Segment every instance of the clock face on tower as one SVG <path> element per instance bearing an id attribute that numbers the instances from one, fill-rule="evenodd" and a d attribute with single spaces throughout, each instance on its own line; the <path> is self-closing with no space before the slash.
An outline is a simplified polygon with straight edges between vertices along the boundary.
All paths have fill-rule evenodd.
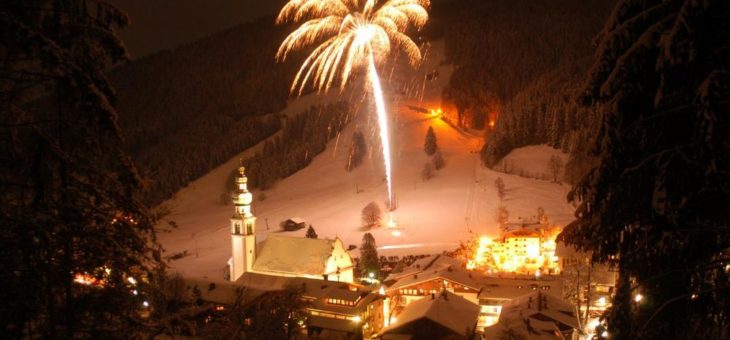
<path id="1" fill-rule="evenodd" d="M 246 192 L 239 195 L 240 199 L 241 199 L 242 203 L 247 205 L 251 204 L 252 200 L 252 195 L 250 192 Z"/>

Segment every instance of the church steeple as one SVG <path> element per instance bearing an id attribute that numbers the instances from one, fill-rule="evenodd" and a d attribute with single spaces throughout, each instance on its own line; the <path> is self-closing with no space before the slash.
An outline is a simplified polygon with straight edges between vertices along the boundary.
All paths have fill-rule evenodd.
<path id="1" fill-rule="evenodd" d="M 245 168 L 241 166 L 235 179 L 235 188 L 232 199 L 235 209 L 231 221 L 232 256 L 230 262 L 230 280 L 234 281 L 240 277 L 244 272 L 251 271 L 256 256 L 255 241 L 255 218 L 251 210 L 251 206 L 253 195 L 247 190 L 247 178 L 245 174 Z"/>
<path id="2" fill-rule="evenodd" d="M 252 216 L 251 209 L 252 198 L 252 194 L 248 191 L 247 186 L 247 182 L 248 180 L 245 174 L 245 167 L 241 166 L 238 170 L 238 174 L 235 179 L 235 188 L 232 199 L 235 209 L 234 217 L 244 217 Z"/>

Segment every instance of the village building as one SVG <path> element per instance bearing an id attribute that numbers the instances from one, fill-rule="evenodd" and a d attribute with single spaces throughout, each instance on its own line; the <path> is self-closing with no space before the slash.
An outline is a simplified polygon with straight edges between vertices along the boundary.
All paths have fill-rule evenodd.
<path id="1" fill-rule="evenodd" d="M 537 290 L 531 293 L 512 300 L 503 305 L 498 322 L 484 330 L 484 337 L 488 339 L 518 338 L 542 340 L 559 339 L 571 339 L 580 331 L 580 325 L 574 307 L 551 293 Z"/>
<path id="2" fill-rule="evenodd" d="M 384 297 L 375 290 L 356 284 L 307 278 L 279 276 L 247 272 L 234 282 L 213 283 L 200 279 L 187 279 L 186 284 L 189 293 L 204 301 L 215 305 L 222 309 L 228 308 L 240 298 L 246 303 L 267 294 L 288 289 L 301 289 L 300 297 L 303 303 L 303 321 L 301 325 L 301 333 L 313 338 L 349 338 L 361 335 L 368 337 L 377 333 L 382 329 L 383 322 L 382 305 Z"/>
<path id="3" fill-rule="evenodd" d="M 468 269 L 486 269 L 493 272 L 506 272 L 524 274 L 559 274 L 560 268 L 559 258 L 555 254 L 556 245 L 555 240 L 561 228 L 540 223 L 514 223 L 504 225 L 502 237 L 495 239 L 484 237 L 480 238 L 477 245 L 476 256 L 468 264 Z"/>
<path id="4" fill-rule="evenodd" d="M 435 293 L 431 293 L 425 298 L 412 302 L 402 310 L 397 319 L 381 331 L 380 336 L 383 340 L 408 339 L 441 339 L 445 338 L 464 339 L 470 339 L 474 336 L 479 310 L 478 305 L 460 296 L 446 290 Z"/>
<path id="5" fill-rule="evenodd" d="M 487 276 L 481 282 L 481 289 L 478 297 L 480 308 L 479 322 L 476 328 L 480 331 L 498 322 L 503 306 L 513 300 L 536 291 L 547 292 L 558 294 L 562 291 L 563 281 L 558 277 L 538 277 L 522 275 L 499 274 L 499 276 Z"/>
<path id="6" fill-rule="evenodd" d="M 387 326 L 410 304 L 442 291 L 448 291 L 476 304 L 478 303 L 478 297 L 480 286 L 475 277 L 476 273 L 466 270 L 464 262 L 444 255 L 433 255 L 418 260 L 399 273 L 391 273 L 384 281 L 384 293 L 389 298 L 384 301 L 385 326 Z"/>
<path id="7" fill-rule="evenodd" d="M 263 242 L 256 242 L 256 219 L 251 210 L 252 195 L 247 189 L 247 180 L 244 167 L 240 167 L 235 180 L 236 189 L 233 195 L 234 214 L 230 221 L 231 229 L 232 255 L 228 262 L 227 273 L 229 281 L 236 281 L 245 273 L 255 273 L 287 277 L 297 277 L 354 283 L 353 261 L 340 239 L 314 239 L 274 235 L 269 235 Z"/>

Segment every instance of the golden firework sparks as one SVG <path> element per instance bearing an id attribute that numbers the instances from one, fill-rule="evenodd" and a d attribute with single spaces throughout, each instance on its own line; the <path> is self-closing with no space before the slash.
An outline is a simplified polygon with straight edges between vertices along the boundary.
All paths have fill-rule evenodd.
<path id="1" fill-rule="evenodd" d="M 316 46 L 304 62 L 295 77 L 290 90 L 300 95 L 308 82 L 319 91 L 329 89 L 339 74 L 340 90 L 345 87 L 354 68 L 367 65 L 368 69 L 368 76 L 374 96 L 385 166 L 389 204 L 393 207 L 392 180 L 388 121 L 385 103 L 375 63 L 390 53 L 392 45 L 404 50 L 411 64 L 415 66 L 421 59 L 420 49 L 405 33 L 409 27 L 421 29 L 429 17 L 425 8 L 429 6 L 429 0 L 291 0 L 283 8 L 276 19 L 278 24 L 289 22 L 302 24 L 288 36 L 281 45 L 276 56 L 277 60 L 284 61 L 290 52 L 312 46 Z"/>
<path id="2" fill-rule="evenodd" d="M 371 54 L 378 61 L 389 54 L 392 46 L 402 49 L 413 66 L 421 60 L 420 48 L 405 34 L 409 27 L 420 29 L 425 25 L 428 15 L 425 8 L 429 6 L 429 0 L 390 0 L 386 1 L 368 0 L 291 0 L 283 8 L 276 19 L 279 24 L 288 22 L 301 23 L 299 27 L 288 36 L 281 45 L 276 55 L 277 60 L 284 61 L 290 52 L 312 46 L 317 46 L 303 63 L 292 84 L 291 91 L 298 90 L 299 95 L 309 81 L 318 90 L 329 89 L 339 74 L 340 88 L 344 88 L 353 70 L 357 67 L 367 65 Z"/>

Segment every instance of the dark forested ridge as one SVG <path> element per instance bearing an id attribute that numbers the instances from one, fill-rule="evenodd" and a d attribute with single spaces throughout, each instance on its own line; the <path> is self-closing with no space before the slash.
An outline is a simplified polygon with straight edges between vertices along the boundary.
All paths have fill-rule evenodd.
<path id="1" fill-rule="evenodd" d="M 304 168 L 310 164 L 314 157 L 324 151 L 328 142 L 337 136 L 352 118 L 352 107 L 346 102 L 338 102 L 333 104 L 313 106 L 301 113 L 288 117 L 282 134 L 265 142 L 263 150 L 252 157 L 243 161 L 249 175 L 251 187 L 268 189 L 280 179 L 285 178 Z M 225 184 L 233 186 L 233 179 L 237 172 L 234 168 L 229 179 Z M 233 188 L 228 186 L 225 192 L 230 192 Z"/>
<path id="2" fill-rule="evenodd" d="M 448 87 L 443 94 L 444 103 L 459 111 L 459 125 L 481 129 L 489 119 L 499 116 L 493 129 L 488 129 L 488 137 L 482 154 L 486 165 L 492 165 L 514 148 L 524 145 L 546 143 L 571 152 L 596 120 L 588 110 L 573 103 L 573 91 L 578 88 L 590 62 L 593 38 L 599 31 L 613 4 L 612 0 L 564 0 L 544 2 L 524 0 L 507 1 L 489 0 L 483 1 L 464 0 L 451 4 L 435 2 L 433 11 L 442 15 L 434 19 L 435 25 L 432 36 L 445 36 L 447 58 L 457 66 Z"/>
<path id="3" fill-rule="evenodd" d="M 277 113 L 285 107 L 288 96 L 288 87 L 296 68 L 297 62 L 277 64 L 274 59 L 275 51 L 285 35 L 287 27 L 275 26 L 273 17 L 267 17 L 211 36 L 191 44 L 172 50 L 158 53 L 116 69 L 110 74 L 118 96 L 119 123 L 125 136 L 125 145 L 147 182 L 146 198 L 149 203 L 158 203 L 169 197 L 180 188 L 233 156 L 276 132 L 281 127 Z"/>

